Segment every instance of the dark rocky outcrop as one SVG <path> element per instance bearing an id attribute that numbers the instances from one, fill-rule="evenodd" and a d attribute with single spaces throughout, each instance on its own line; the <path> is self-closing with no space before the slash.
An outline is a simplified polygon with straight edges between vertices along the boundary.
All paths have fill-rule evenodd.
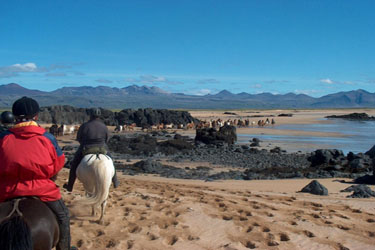
<path id="1" fill-rule="evenodd" d="M 342 177 L 356 178 L 360 175 L 368 174 L 372 172 L 372 160 L 369 156 L 362 153 L 355 154 L 350 151 L 346 157 L 341 150 L 331 149 L 319 149 L 313 152 L 312 152 L 308 159 L 311 163 L 311 168 L 316 169 L 316 171 L 325 172 L 327 173 L 327 178 L 330 174 L 332 178 L 333 177 L 340 177 L 336 175 L 338 174 Z"/>
<path id="2" fill-rule="evenodd" d="M 327 178 L 352 178 L 360 181 L 359 178 L 370 174 L 371 168 L 368 163 L 372 160 L 367 155 L 361 154 L 348 154 L 347 158 L 339 150 L 329 150 L 318 153 L 314 152 L 305 154 L 301 153 L 289 153 L 279 148 L 275 148 L 269 151 L 264 149 L 260 150 L 246 145 L 232 145 L 218 140 L 216 144 L 208 144 L 198 141 L 194 141 L 190 138 L 176 134 L 172 135 L 165 131 L 158 131 L 147 135 L 141 134 L 131 136 L 129 135 L 116 135 L 111 138 L 109 144 L 110 150 L 116 154 L 121 154 L 123 159 L 133 158 L 144 159 L 151 158 L 156 159 L 166 157 L 171 161 L 176 162 L 188 161 L 195 162 L 208 162 L 214 165 L 222 165 L 238 169 L 241 173 L 241 177 L 235 177 L 247 180 L 260 179 L 310 178 L 308 179 Z M 310 161 L 317 155 L 324 155 L 323 160 L 312 162 Z M 362 180 L 365 184 L 367 180 Z"/>
<path id="3" fill-rule="evenodd" d="M 250 147 L 259 147 L 260 145 L 260 139 L 258 138 L 254 138 L 249 142 L 251 142 L 250 145 Z"/>
<path id="4" fill-rule="evenodd" d="M 157 152 L 157 139 L 147 134 L 145 135 L 139 135 L 133 138 L 129 138 L 125 136 L 115 135 L 111 137 L 108 143 L 108 146 L 111 151 L 122 154 L 136 155 L 140 155 L 151 156 Z"/>
<path id="5" fill-rule="evenodd" d="M 368 186 L 361 184 L 359 185 L 353 185 L 343 190 L 340 191 L 343 192 L 354 192 L 350 195 L 346 197 L 350 198 L 366 198 L 375 197 L 375 192 L 371 190 Z"/>
<path id="6" fill-rule="evenodd" d="M 365 151 L 365 155 L 367 155 L 371 158 L 375 158 L 375 144 L 373 147 L 366 152 Z"/>
<path id="7" fill-rule="evenodd" d="M 216 128 L 206 128 L 198 129 L 196 130 L 196 134 L 195 141 L 199 141 L 204 143 L 207 144 L 216 144 L 226 142 L 224 143 L 231 144 L 229 145 L 234 144 L 237 140 L 236 127 L 227 125 L 225 125 L 219 129 L 219 131 L 216 130 Z"/>
<path id="8" fill-rule="evenodd" d="M 354 183 L 361 184 L 366 184 L 375 185 L 375 175 L 372 175 L 367 174 L 363 175 L 360 175 L 362 176 L 356 178 L 355 180 L 354 178 Z"/>
<path id="9" fill-rule="evenodd" d="M 166 155 L 164 156 L 190 151 L 193 149 L 193 145 L 192 140 L 189 140 L 184 137 L 180 136 L 175 136 L 175 138 L 169 139 L 168 135 L 162 135 L 162 141 L 158 141 L 157 136 L 152 136 L 148 134 L 139 134 L 134 137 L 130 138 L 125 136 L 115 135 L 109 140 L 108 145 L 110 150 L 117 153 L 124 154 L 143 156 Z"/>
<path id="10" fill-rule="evenodd" d="M 319 149 L 315 151 L 312 154 L 309 158 L 313 167 L 314 166 L 325 164 L 329 164 L 333 165 L 334 164 L 338 161 L 343 159 L 344 157 L 344 155 L 342 151 L 341 150 L 333 149 Z"/>
<path id="11" fill-rule="evenodd" d="M 90 109 L 84 108 L 77 108 L 67 105 L 61 105 L 63 106 L 58 106 L 42 107 L 39 114 L 39 119 L 41 122 L 57 124 L 82 124 L 90 119 Z M 116 124 L 115 118 L 113 112 L 105 109 L 101 109 L 102 117 L 106 125 L 113 126 Z"/>
<path id="12" fill-rule="evenodd" d="M 369 116 L 368 114 L 364 113 L 350 113 L 352 114 L 342 115 L 334 115 L 324 117 L 326 118 L 338 118 L 351 120 L 366 121 L 375 121 L 375 117 L 373 116 Z"/>
<path id="13" fill-rule="evenodd" d="M 136 123 L 137 126 L 142 127 L 149 125 L 155 125 L 163 123 L 164 124 L 172 124 L 176 125 L 181 124 L 185 125 L 192 122 L 197 123 L 200 121 L 193 117 L 186 111 L 178 111 L 162 109 L 155 109 L 147 108 L 145 109 L 136 109 L 138 110 L 130 109 L 125 109 L 115 114 L 115 117 L 119 124 L 129 124 Z"/>
<path id="14" fill-rule="evenodd" d="M 232 112 L 225 112 L 222 114 L 229 115 L 238 115 L 236 113 Z"/>
<path id="15" fill-rule="evenodd" d="M 159 175 L 163 177 L 171 178 L 188 179 L 196 179 L 208 181 L 220 180 L 231 179 L 243 179 L 242 173 L 238 171 L 225 171 L 213 174 L 209 173 L 211 169 L 207 167 L 187 168 L 184 169 L 162 164 L 160 162 L 150 159 L 145 159 L 147 160 L 142 160 L 134 164 L 124 166 L 120 169 L 122 169 L 123 173 L 131 175 L 142 174 L 155 174 Z"/>
<path id="16" fill-rule="evenodd" d="M 328 195 L 328 191 L 326 187 L 325 187 L 317 181 L 315 180 L 314 180 L 311 182 L 300 191 L 300 192 L 304 192 L 313 194 L 318 195 Z"/>
<path id="17" fill-rule="evenodd" d="M 149 126 L 162 123 L 166 124 L 170 124 L 172 123 L 176 125 L 181 124 L 187 125 L 185 124 L 192 122 L 198 123 L 200 120 L 193 118 L 187 111 L 178 111 L 163 109 L 150 109 L 152 108 L 134 110 L 130 109 L 125 109 L 119 112 L 113 112 L 109 110 L 101 108 L 102 118 L 106 125 L 113 126 L 120 124 L 129 124 L 136 123 L 137 126 Z M 67 105 L 58 105 L 56 106 L 42 107 L 39 116 L 39 120 L 44 123 L 65 124 L 81 124 L 89 120 L 89 113 L 90 109 L 86 108 L 77 108 Z"/>

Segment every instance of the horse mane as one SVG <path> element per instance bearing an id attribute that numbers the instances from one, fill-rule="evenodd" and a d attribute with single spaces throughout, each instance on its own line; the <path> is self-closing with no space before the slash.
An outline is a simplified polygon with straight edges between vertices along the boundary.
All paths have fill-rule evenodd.
<path id="1" fill-rule="evenodd" d="M 33 250 L 33 244 L 30 230 L 23 217 L 19 216 L 14 216 L 1 222 L 0 227 L 0 249 L 5 250 Z"/>

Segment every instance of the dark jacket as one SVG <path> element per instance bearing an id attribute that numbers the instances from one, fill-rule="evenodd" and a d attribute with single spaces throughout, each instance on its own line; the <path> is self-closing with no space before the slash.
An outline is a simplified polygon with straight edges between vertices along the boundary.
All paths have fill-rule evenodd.
<path id="1" fill-rule="evenodd" d="M 102 120 L 98 119 L 93 119 L 81 125 L 78 131 L 77 135 L 77 139 L 81 146 L 86 146 L 90 147 L 95 146 L 105 146 L 109 138 L 109 132 L 107 127 Z"/>

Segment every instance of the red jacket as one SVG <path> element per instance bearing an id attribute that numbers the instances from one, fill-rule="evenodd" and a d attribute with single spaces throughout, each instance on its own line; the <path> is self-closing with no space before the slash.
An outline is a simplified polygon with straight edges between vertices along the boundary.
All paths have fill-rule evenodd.
<path id="1" fill-rule="evenodd" d="M 37 196 L 43 201 L 55 201 L 61 199 L 60 189 L 56 185 L 50 178 L 56 175 L 62 168 L 65 162 L 65 157 L 57 143 L 56 139 L 51 134 L 47 132 L 35 122 L 24 122 L 16 125 L 7 131 L 0 134 L 0 202 L 10 198 L 21 196 Z"/>

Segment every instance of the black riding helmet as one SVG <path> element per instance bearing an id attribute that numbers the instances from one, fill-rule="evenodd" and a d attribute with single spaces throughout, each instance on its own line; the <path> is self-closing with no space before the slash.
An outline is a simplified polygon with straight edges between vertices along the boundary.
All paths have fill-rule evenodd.
<path id="1" fill-rule="evenodd" d="M 31 98 L 25 96 L 15 101 L 12 107 L 12 111 L 15 116 L 19 117 L 32 118 L 39 113 L 39 106 L 38 102 Z"/>
<path id="2" fill-rule="evenodd" d="M 15 118 L 12 112 L 8 111 L 4 111 L 3 113 L 2 111 L 1 118 L 1 122 L 4 124 L 10 124 L 15 122 Z"/>
<path id="3" fill-rule="evenodd" d="M 92 117 L 96 117 L 96 118 L 101 116 L 101 109 L 99 108 L 91 108 L 90 110 L 90 114 Z"/>

